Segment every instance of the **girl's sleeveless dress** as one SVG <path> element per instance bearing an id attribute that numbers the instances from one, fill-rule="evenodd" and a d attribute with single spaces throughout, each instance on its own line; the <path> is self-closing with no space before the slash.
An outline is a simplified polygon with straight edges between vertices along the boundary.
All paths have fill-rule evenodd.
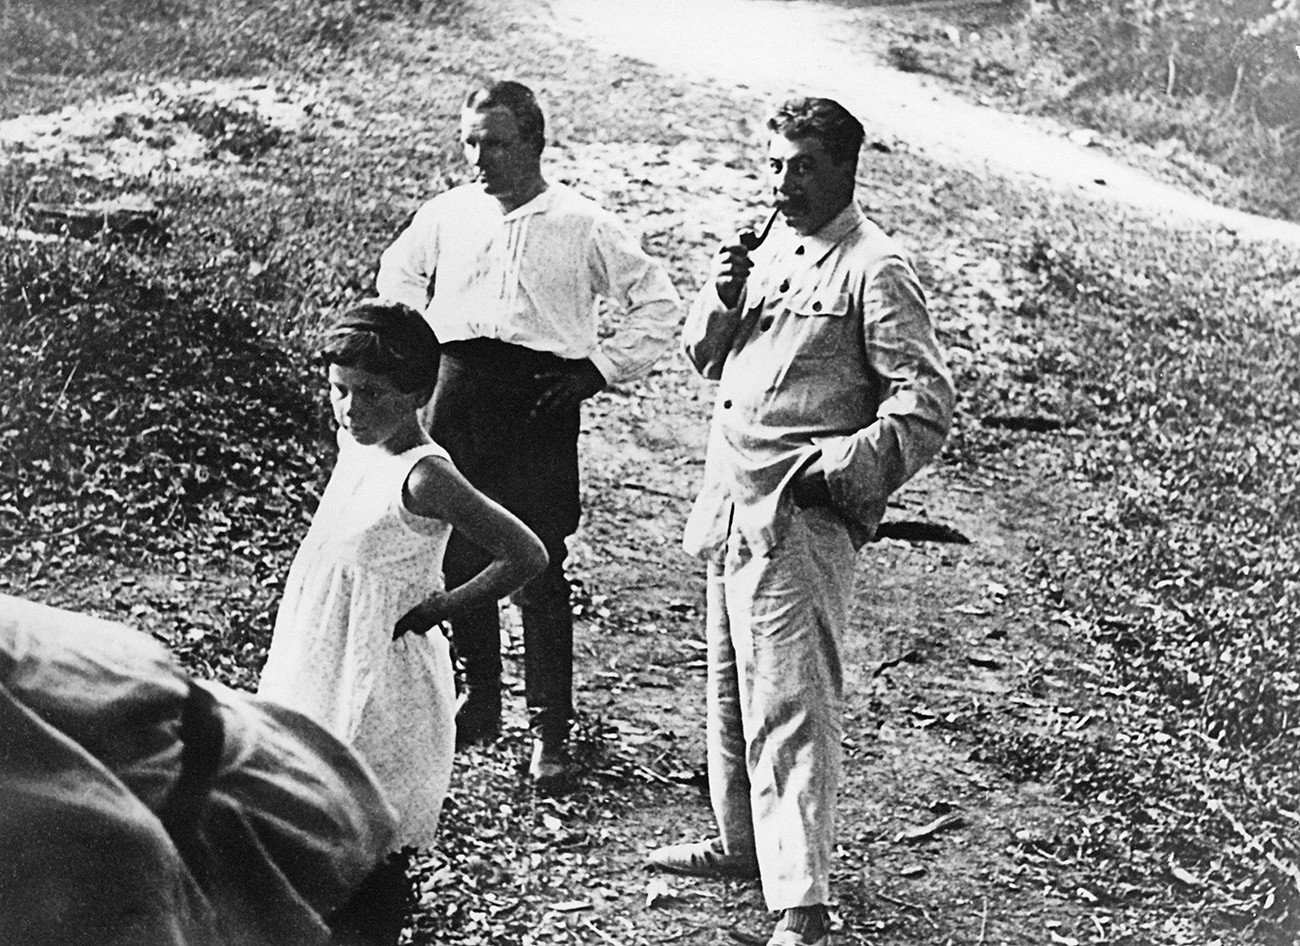
<path id="1" fill-rule="evenodd" d="M 442 585 L 442 559 L 451 527 L 447 522 L 412 515 L 402 503 L 404 484 L 415 463 L 426 456 L 449 458 L 438 444 L 423 444 L 394 457 L 379 448 L 358 445 L 346 431 L 339 430 L 339 459 L 289 573 L 258 695 L 304 713 L 356 748 L 370 765 L 399 816 L 399 833 L 393 847 L 432 847 L 442 804 L 448 791 L 454 748 L 455 688 L 448 643 L 439 628 L 393 640 L 393 627 L 401 616 Z"/>

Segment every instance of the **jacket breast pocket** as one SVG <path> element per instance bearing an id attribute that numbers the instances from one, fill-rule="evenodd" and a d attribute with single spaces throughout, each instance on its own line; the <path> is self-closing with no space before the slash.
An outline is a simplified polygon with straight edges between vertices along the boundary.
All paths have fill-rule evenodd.
<path id="1" fill-rule="evenodd" d="M 851 310 L 851 298 L 849 293 L 837 288 L 820 287 L 791 299 L 790 306 L 799 334 L 796 357 L 823 358 L 845 353 L 853 343 L 854 334 L 851 319 L 847 318 Z"/>

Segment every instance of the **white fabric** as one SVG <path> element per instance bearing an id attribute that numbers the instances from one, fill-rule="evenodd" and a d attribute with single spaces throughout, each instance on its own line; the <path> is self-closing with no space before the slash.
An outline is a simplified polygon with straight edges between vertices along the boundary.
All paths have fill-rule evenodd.
<path id="1" fill-rule="evenodd" d="M 852 203 L 814 235 L 802 236 L 787 226 L 777 227 L 758 251 L 742 298 L 735 309 L 725 309 L 712 282 L 701 290 L 683 328 L 685 353 L 704 377 L 719 381 L 701 488 L 686 525 L 683 541 L 688 553 L 709 555 L 722 547 L 730 528 L 741 532 L 759 555 L 779 544 L 791 513 L 788 485 L 807 461 L 819 456 L 831 497 L 859 545 L 872 537 L 890 495 L 939 451 L 950 425 L 955 396 L 917 276 L 898 245 Z"/>
<path id="2" fill-rule="evenodd" d="M 590 358 L 609 383 L 620 383 L 643 373 L 670 348 L 679 319 L 680 298 L 665 272 L 611 214 L 565 185 L 553 184 L 533 200 L 507 214 L 478 184 L 451 189 L 426 202 L 382 257 L 376 284 L 378 294 L 422 311 L 442 342 L 489 337 L 569 359 Z M 624 310 L 621 327 L 608 338 L 598 339 L 598 300 L 602 297 Z"/>
<path id="3" fill-rule="evenodd" d="M 447 640 L 437 628 L 424 635 L 408 634 L 394 642 L 392 632 L 398 619 L 442 584 L 442 559 L 451 525 L 411 514 L 402 502 L 404 484 L 414 464 L 424 456 L 448 457 L 442 447 L 428 443 L 394 457 L 377 447 L 362 447 L 340 430 L 338 461 L 308 532 L 291 566 L 258 694 L 306 714 L 358 750 L 372 768 L 401 819 L 396 846 L 433 846 L 440 809 L 448 791 L 454 746 L 454 680 Z"/>
<path id="4" fill-rule="evenodd" d="M 707 592 L 707 749 L 711 800 L 725 852 L 757 857 L 765 901 L 772 910 L 829 903 L 836 832 L 836 802 L 841 770 L 843 672 L 841 650 L 853 584 L 855 552 L 843 519 L 824 506 L 796 510 L 784 539 L 769 555 L 756 555 L 738 531 L 730 533 L 726 555 L 710 562 Z"/>

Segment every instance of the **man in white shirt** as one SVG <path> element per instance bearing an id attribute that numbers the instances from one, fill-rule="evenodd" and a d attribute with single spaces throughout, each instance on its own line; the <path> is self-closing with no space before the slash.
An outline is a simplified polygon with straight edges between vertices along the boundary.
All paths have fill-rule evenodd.
<path id="1" fill-rule="evenodd" d="M 679 320 L 680 299 L 666 274 L 609 213 L 563 184 L 549 184 L 543 176 L 544 117 L 530 89 L 506 80 L 469 93 L 461 115 L 461 142 L 478 179 L 428 200 L 383 255 L 377 280 L 378 294 L 422 310 L 443 345 L 443 359 L 431 408 L 431 431 L 469 480 L 518 516 L 541 537 L 551 559 L 548 568 L 516 595 L 524 625 L 526 695 L 534 741 L 529 775 L 540 790 L 562 789 L 571 776 L 566 747 L 572 713 L 572 618 L 565 572 L 566 538 L 576 530 L 580 514 L 577 451 L 581 402 L 606 386 L 642 375 L 671 345 Z M 453 639 L 467 682 L 457 720 L 459 746 L 494 738 L 500 730 L 500 630 L 494 606 L 453 622 Z M 484 553 L 453 534 L 445 560 L 450 587 L 482 568 Z M 597 337 L 597 311 L 602 298 L 623 311 L 619 328 L 609 337 Z"/>

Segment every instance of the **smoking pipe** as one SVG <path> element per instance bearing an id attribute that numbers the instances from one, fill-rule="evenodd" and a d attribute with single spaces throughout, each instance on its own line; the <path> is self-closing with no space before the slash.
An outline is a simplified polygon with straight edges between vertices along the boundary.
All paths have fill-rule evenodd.
<path id="1" fill-rule="evenodd" d="M 739 234 L 738 241 L 748 252 L 752 252 L 761 246 L 767 237 L 779 213 L 779 209 L 773 209 L 760 233 L 756 234 L 751 230 L 746 230 Z"/>

